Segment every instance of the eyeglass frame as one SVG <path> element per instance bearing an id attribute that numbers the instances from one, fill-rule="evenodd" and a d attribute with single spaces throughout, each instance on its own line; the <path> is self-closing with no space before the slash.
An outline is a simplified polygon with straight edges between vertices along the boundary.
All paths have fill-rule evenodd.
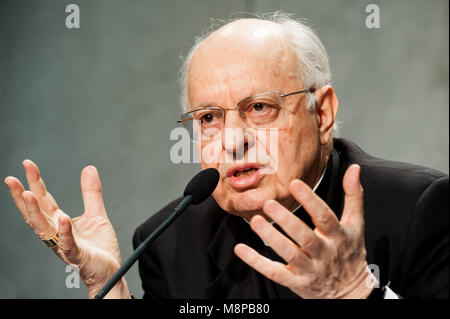
<path id="1" fill-rule="evenodd" d="M 228 107 L 224 108 L 223 106 L 207 106 L 195 109 L 182 114 L 179 121 L 177 119 L 177 123 L 184 127 L 183 123 L 188 121 L 193 120 L 193 118 L 189 119 L 183 119 L 186 115 L 202 110 L 212 109 L 221 110 L 223 114 L 223 123 L 225 123 L 226 112 L 232 110 L 238 111 L 241 118 L 245 119 L 245 114 L 240 110 L 239 106 L 235 107 Z M 255 98 L 259 96 L 270 94 L 279 94 L 281 99 L 290 96 L 303 93 L 314 93 L 316 90 L 316 88 L 312 87 L 307 89 L 284 94 L 281 94 L 279 91 L 261 93 L 247 97 L 237 103 L 237 105 L 241 104 L 244 101 L 248 99 Z"/>

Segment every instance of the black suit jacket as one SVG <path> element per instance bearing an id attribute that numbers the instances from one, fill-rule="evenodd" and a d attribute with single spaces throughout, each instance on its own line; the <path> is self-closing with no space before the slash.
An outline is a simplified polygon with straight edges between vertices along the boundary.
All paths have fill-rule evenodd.
<path id="1" fill-rule="evenodd" d="M 356 163 L 361 166 L 361 180 L 364 190 L 365 241 L 368 263 L 379 266 L 381 283 L 390 283 L 391 289 L 405 298 L 449 298 L 449 237 L 448 176 L 438 171 L 410 164 L 388 161 L 370 156 L 350 141 L 336 138 L 324 178 L 316 191 L 340 218 L 344 202 L 342 183 L 343 174 L 349 165 Z M 156 240 L 146 250 L 139 260 L 139 269 L 145 298 L 299 298 L 292 291 L 267 279 L 241 261 L 233 252 L 233 247 L 240 242 L 250 245 L 264 255 L 277 260 L 282 260 L 254 234 L 247 223 L 242 218 L 225 213 L 211 196 L 203 203 L 190 207 Z M 135 230 L 133 244 L 135 248 L 164 220 L 181 199 L 177 199 L 151 217 Z M 300 208 L 295 214 L 313 227 L 308 214 Z"/>

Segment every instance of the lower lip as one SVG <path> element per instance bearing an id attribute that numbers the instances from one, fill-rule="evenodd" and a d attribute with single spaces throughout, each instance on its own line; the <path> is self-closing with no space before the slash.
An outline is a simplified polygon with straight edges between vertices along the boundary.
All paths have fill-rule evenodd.
<path id="1" fill-rule="evenodd" d="M 241 190 L 255 186 L 258 182 L 262 176 L 260 172 L 261 169 L 258 169 L 257 171 L 250 175 L 243 177 L 237 177 L 233 175 L 227 178 L 231 186 L 236 189 Z"/>

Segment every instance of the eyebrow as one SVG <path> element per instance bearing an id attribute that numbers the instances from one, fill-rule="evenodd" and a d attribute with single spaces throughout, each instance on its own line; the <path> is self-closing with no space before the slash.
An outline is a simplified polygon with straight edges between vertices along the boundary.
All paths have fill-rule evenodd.
<path id="1" fill-rule="evenodd" d="M 213 102 L 202 102 L 197 104 L 196 104 L 192 107 L 189 108 L 192 110 L 193 110 L 204 107 L 214 107 L 227 106 L 222 104 Z M 276 90 L 269 91 L 265 90 L 252 90 L 250 95 L 240 99 L 236 104 L 236 105 L 242 101 L 247 99 L 253 97 L 257 96 L 261 94 L 269 93 L 280 92 Z"/>
<path id="2" fill-rule="evenodd" d="M 202 102 L 204 103 L 199 103 L 191 107 L 189 107 L 190 110 L 194 110 L 209 107 L 217 107 L 224 106 L 217 103 L 208 103 Z"/>

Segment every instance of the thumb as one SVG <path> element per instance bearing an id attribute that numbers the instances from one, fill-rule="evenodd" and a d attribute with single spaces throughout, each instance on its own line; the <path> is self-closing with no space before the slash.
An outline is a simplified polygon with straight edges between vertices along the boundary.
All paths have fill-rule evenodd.
<path id="1" fill-rule="evenodd" d="M 343 180 L 343 187 L 345 194 L 345 200 L 343 212 L 341 219 L 341 224 L 351 225 L 362 231 L 364 230 L 364 216 L 363 193 L 363 189 L 360 182 L 360 166 L 356 164 L 352 164 L 346 171 Z"/>
<path id="2" fill-rule="evenodd" d="M 58 217 L 58 232 L 60 241 L 58 245 L 64 256 L 69 263 L 77 265 L 81 262 L 81 257 L 80 250 L 76 242 L 73 234 L 72 223 L 70 217 L 64 214 Z"/>
<path id="3" fill-rule="evenodd" d="M 85 210 L 85 214 L 92 216 L 106 216 L 106 213 L 103 201 L 102 188 L 100 180 L 97 169 L 93 166 L 88 166 L 83 169 L 81 176 L 81 189 L 84 205 Z"/>

